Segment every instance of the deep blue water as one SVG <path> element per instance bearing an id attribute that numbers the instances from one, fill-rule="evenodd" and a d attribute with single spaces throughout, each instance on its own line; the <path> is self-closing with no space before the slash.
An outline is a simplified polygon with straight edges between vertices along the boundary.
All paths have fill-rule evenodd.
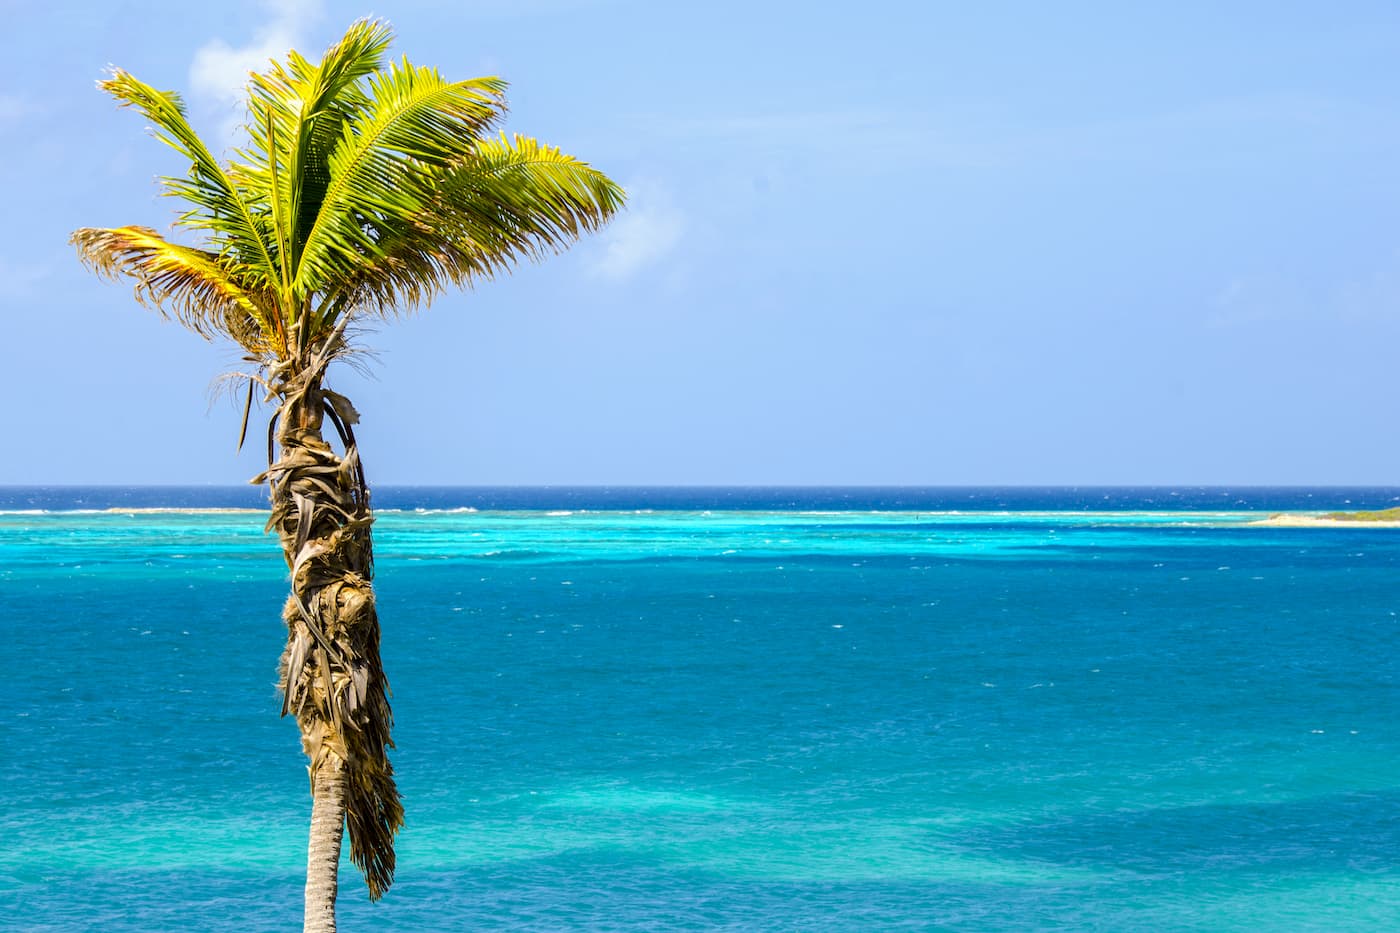
<path id="1" fill-rule="evenodd" d="M 375 906 L 350 870 L 342 877 L 342 928 L 354 930 L 1029 930 L 1394 930 L 1400 918 L 1400 529 L 1250 527 L 1243 522 L 1272 510 L 1388 506 L 1400 490 L 407 490 L 381 489 L 376 530 L 385 659 L 394 688 L 398 768 L 408 813 L 397 885 Z M 287 930 L 298 923 L 308 797 L 294 725 L 278 719 L 274 683 L 286 570 L 257 513 L 230 511 L 136 513 L 119 509 L 257 506 L 257 490 L 9 490 L 0 491 L 0 617 L 10 669 L 0 683 L 0 928 L 23 930 Z"/>
<path id="2" fill-rule="evenodd" d="M 1221 510 L 1269 511 L 1386 508 L 1400 504 L 1400 487 L 1132 487 L 1128 486 L 1040 487 L 637 487 L 629 486 L 487 487 L 375 486 L 374 506 L 391 510 L 474 508 L 481 510 L 693 510 L 1068 511 L 1119 510 L 1198 511 Z M 97 486 L 0 486 L 0 511 L 130 508 L 257 508 L 266 506 L 266 488 L 246 485 L 125 487 Z"/>

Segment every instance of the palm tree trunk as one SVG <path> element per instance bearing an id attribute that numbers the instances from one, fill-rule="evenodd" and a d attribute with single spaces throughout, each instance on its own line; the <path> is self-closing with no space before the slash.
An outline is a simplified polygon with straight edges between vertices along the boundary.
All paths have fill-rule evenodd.
<path id="1" fill-rule="evenodd" d="M 373 586 L 372 511 L 351 427 L 358 417 L 346 399 L 324 389 L 314 377 L 305 377 L 285 392 L 277 433 L 281 458 L 266 473 L 272 492 L 272 513 L 267 527 L 277 529 L 292 578 L 292 592 L 282 611 L 289 635 L 280 665 L 284 715 L 292 712 L 299 725 L 311 783 L 313 802 L 306 888 L 305 931 L 333 931 L 342 827 L 348 826 L 352 861 L 362 869 L 373 901 L 392 884 L 395 861 L 392 840 L 404 817 L 388 756 L 392 719 L 379 652 L 379 629 Z M 337 454 L 321 435 L 327 417 L 342 441 L 344 454 Z"/>
<path id="2" fill-rule="evenodd" d="M 340 765 L 327 763 L 319 769 L 315 778 L 310 833 L 307 856 L 307 873 L 305 890 L 304 933 L 335 933 L 338 876 L 345 812 L 345 771 Z"/>

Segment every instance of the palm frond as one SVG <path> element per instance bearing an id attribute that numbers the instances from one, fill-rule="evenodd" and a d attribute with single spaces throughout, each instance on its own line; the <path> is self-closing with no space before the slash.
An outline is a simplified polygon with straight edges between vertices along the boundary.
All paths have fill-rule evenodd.
<path id="1" fill-rule="evenodd" d="M 481 141 L 472 157 L 453 167 L 437 184 L 437 193 L 423 219 L 429 226 L 443 230 L 447 239 L 464 235 L 480 249 L 501 252 L 510 262 L 522 256 L 538 259 L 547 251 L 556 253 L 585 233 L 600 228 L 622 207 L 625 197 L 623 189 L 601 172 L 556 148 L 518 134 L 509 140 L 505 136 Z"/>
<path id="2" fill-rule="evenodd" d="M 556 148 L 517 134 L 512 140 L 503 136 L 479 142 L 470 156 L 435 173 L 424 172 L 405 183 L 405 195 L 420 204 L 412 217 L 400 222 L 380 217 L 373 221 L 378 255 L 364 258 L 357 273 L 329 292 L 315 330 L 327 329 L 340 313 L 372 312 L 384 317 L 407 313 L 428 303 L 449 286 L 466 286 L 506 270 L 521 259 L 537 260 L 548 252 L 558 252 L 586 232 L 602 226 L 624 204 L 625 192 L 602 172 Z"/>
<path id="3" fill-rule="evenodd" d="M 492 77 L 447 83 L 435 69 L 414 66 L 404 60 L 376 73 L 368 81 L 368 100 L 365 108 L 350 119 L 327 161 L 331 179 L 303 245 L 293 281 L 296 294 L 310 294 L 355 275 L 384 255 L 379 243 L 385 231 L 414 225 L 424 206 L 416 179 L 470 155 L 478 135 L 502 115 L 504 82 Z"/>
<path id="4" fill-rule="evenodd" d="M 74 232 L 69 240 L 77 248 L 81 259 L 92 271 L 113 279 L 124 275 L 135 281 L 135 297 L 140 303 L 178 321 L 207 339 L 217 335 L 229 337 L 251 352 L 263 355 L 276 346 L 278 338 L 267 295 L 248 290 L 241 282 L 247 274 L 216 253 L 169 242 L 153 229 L 133 226 L 112 229 L 83 228 Z"/>
<path id="5" fill-rule="evenodd" d="M 156 137 L 190 161 L 190 170 L 185 178 L 167 177 L 161 179 L 165 193 L 187 202 L 190 208 L 179 217 L 179 225 L 208 233 L 220 255 L 232 255 L 262 287 L 275 282 L 278 265 L 273 258 L 274 243 L 269 242 L 267 216 L 229 176 L 188 122 L 181 97 L 174 92 L 157 90 L 120 69 L 114 69 L 110 77 L 99 82 L 99 87 L 117 99 L 121 105 L 135 108 L 154 123 Z"/>
<path id="6" fill-rule="evenodd" d="M 359 85 L 362 79 L 379 69 L 394 33 L 386 23 L 367 19 L 355 22 L 338 42 L 329 48 L 319 63 L 313 63 L 292 50 L 285 65 L 273 62 L 267 71 L 252 76 L 249 89 L 249 149 L 240 152 L 233 169 L 240 181 L 271 206 L 285 264 L 283 278 L 288 287 L 304 236 L 314 220 L 330 178 L 327 161 L 331 151 L 344 134 L 345 123 L 365 105 L 366 97 Z"/>

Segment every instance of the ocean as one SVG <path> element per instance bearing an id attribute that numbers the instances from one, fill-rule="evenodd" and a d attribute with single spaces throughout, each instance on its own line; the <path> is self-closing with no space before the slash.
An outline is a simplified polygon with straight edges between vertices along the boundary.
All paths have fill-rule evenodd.
<path id="1" fill-rule="evenodd" d="M 1047 488 L 1043 489 L 456 489 L 377 489 L 377 582 L 396 721 L 396 765 L 407 812 L 396 885 L 375 905 L 346 860 L 339 905 L 342 930 L 857 931 L 906 930 L 1395 930 L 1400 915 L 1400 529 L 1249 527 L 1271 511 L 1392 507 L 1400 489 Z M 287 574 L 253 488 L 0 488 L 0 622 L 9 668 L 0 685 L 0 928 L 19 931 L 288 930 L 299 924 L 309 795 L 294 724 L 279 718 L 275 679 Z"/>

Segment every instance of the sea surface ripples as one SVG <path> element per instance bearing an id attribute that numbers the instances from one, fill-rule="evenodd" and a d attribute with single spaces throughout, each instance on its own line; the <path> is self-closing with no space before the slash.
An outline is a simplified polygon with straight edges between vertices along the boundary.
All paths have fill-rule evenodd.
<path id="1" fill-rule="evenodd" d="M 541 500 L 536 510 L 384 511 L 376 526 L 385 659 L 394 689 L 398 769 L 408 812 L 396 887 L 375 906 L 348 870 L 341 884 L 346 929 L 649 930 L 1101 929 L 1106 930 L 1390 930 L 1400 921 L 1399 530 L 1249 527 L 1260 512 L 1233 508 L 834 511 L 826 508 L 580 510 Z M 278 719 L 274 682 L 286 568 L 255 512 L 146 512 L 142 510 L 0 514 L 0 590 L 12 670 L 0 683 L 0 833 L 0 925 L 16 930 L 284 930 L 297 921 L 308 801 L 294 726 Z"/>

